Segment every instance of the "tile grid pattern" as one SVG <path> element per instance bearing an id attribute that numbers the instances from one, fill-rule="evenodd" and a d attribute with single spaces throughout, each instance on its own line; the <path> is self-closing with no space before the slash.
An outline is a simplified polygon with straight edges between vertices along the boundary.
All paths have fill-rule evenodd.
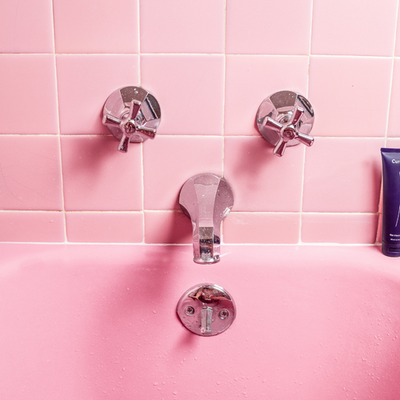
<path id="1" fill-rule="evenodd" d="M 40 18 L 53 15 L 44 27 L 52 26 L 51 33 L 37 30 L 38 40 L 28 42 L 28 34 L 13 42 L 10 29 L 0 38 L 0 66 L 3 72 L 0 87 L 6 95 L 1 102 L 4 112 L 14 118 L 0 122 L 0 139 L 2 143 L 0 195 L 0 241 L 127 243 L 190 243 L 190 223 L 179 211 L 177 196 L 184 181 L 194 174 L 207 171 L 223 174 L 235 191 L 235 208 L 224 224 L 224 241 L 228 243 L 290 244 L 307 243 L 373 244 L 380 241 L 379 215 L 380 177 L 379 147 L 400 145 L 400 120 L 396 112 L 400 103 L 400 51 L 398 23 L 398 0 L 385 0 L 385 7 L 374 31 L 379 37 L 360 39 L 357 34 L 376 12 L 372 6 L 363 11 L 358 22 L 346 23 L 346 17 L 332 17 L 332 7 L 350 12 L 357 2 L 302 1 L 296 18 L 287 22 L 296 25 L 285 34 L 279 19 L 260 28 L 260 15 L 275 9 L 265 10 L 265 2 L 252 0 L 244 5 L 243 0 L 194 2 L 189 5 L 182 0 L 174 0 L 164 7 L 156 0 L 120 0 L 113 7 L 126 10 L 129 27 L 104 26 L 110 6 L 97 7 L 93 0 L 82 6 L 77 2 L 40 0 Z M 111 91 L 126 84 L 141 84 L 156 95 L 164 112 L 157 140 L 133 147 L 126 156 L 116 153 L 116 143 L 99 122 L 102 103 Z M 262 99 L 276 90 L 289 89 L 305 93 L 316 109 L 315 144 L 310 150 L 300 146 L 289 149 L 282 159 L 273 158 L 270 146 L 260 138 L 254 126 L 254 115 Z M 16 92 L 33 96 L 31 109 L 20 103 Z M 58 153 L 41 154 L 36 148 L 53 149 L 56 145 Z M 26 121 L 9 122 L 26 112 Z M 9 4 L 1 14 L 16 12 Z M 168 24 L 179 25 L 179 29 L 168 29 Z M 338 25 L 346 38 L 339 38 Z"/>

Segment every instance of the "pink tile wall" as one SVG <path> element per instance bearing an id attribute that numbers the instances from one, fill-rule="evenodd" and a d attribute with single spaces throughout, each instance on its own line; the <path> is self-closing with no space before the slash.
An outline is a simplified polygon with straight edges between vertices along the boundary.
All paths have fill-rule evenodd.
<path id="1" fill-rule="evenodd" d="M 316 243 L 374 244 L 380 241 L 380 199 L 381 183 L 380 146 L 400 146 L 400 32 L 398 18 L 398 0 L 369 3 L 360 8 L 357 0 L 289 0 L 273 3 L 262 0 L 173 0 L 166 2 L 151 0 L 22 0 L 0 3 L 0 242 L 56 242 L 186 244 L 191 242 L 191 224 L 179 210 L 178 197 L 180 186 L 194 174 L 208 172 L 224 175 L 234 190 L 235 205 L 223 228 L 223 243 L 287 244 Z M 314 146 L 289 148 L 282 159 L 273 156 L 271 146 L 261 138 L 255 126 L 255 114 L 261 101 L 274 92 L 285 89 L 297 91 L 309 98 L 315 110 Z M 112 91 L 124 85 L 142 85 L 156 96 L 162 108 L 162 120 L 155 140 L 131 146 L 128 154 L 117 153 L 117 142 L 100 122 L 102 105 Z"/>

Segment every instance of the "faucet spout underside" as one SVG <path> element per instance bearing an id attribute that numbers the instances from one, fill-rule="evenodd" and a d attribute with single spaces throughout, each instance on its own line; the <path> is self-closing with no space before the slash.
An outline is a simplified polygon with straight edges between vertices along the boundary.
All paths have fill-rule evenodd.
<path id="1" fill-rule="evenodd" d="M 231 188 L 225 179 L 213 174 L 207 173 L 194 176 L 187 181 L 183 186 L 180 193 L 179 202 L 183 212 L 192 220 L 193 235 L 194 263 L 215 263 L 219 261 L 220 251 L 220 232 L 222 219 L 228 215 L 233 205 L 233 194 Z"/>

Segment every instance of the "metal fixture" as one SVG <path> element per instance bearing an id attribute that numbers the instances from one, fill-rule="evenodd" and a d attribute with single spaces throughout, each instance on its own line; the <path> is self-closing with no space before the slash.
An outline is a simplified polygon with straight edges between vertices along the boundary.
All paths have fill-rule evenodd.
<path id="1" fill-rule="evenodd" d="M 177 313 L 183 325 L 190 331 L 198 335 L 205 336 L 215 336 L 225 331 L 233 322 L 236 316 L 236 307 L 232 297 L 224 288 L 215 284 L 209 284 L 207 283 L 194 286 L 184 293 L 180 299 L 177 306 Z"/>
<path id="2" fill-rule="evenodd" d="M 156 99 L 151 93 L 140 87 L 132 86 L 128 86 L 119 89 L 113 92 L 107 99 L 104 106 L 102 122 L 120 142 L 118 148 L 119 151 L 127 153 L 129 142 L 143 142 L 148 139 L 154 139 L 161 119 L 161 112 L 159 104 Z"/>
<path id="3" fill-rule="evenodd" d="M 231 188 L 225 179 L 216 175 L 209 173 L 194 176 L 185 182 L 180 192 L 179 199 L 179 203 L 185 215 L 192 220 L 193 234 L 194 262 L 202 264 L 207 263 L 215 263 L 219 261 L 220 257 L 220 235 L 221 221 L 229 214 L 233 204 L 233 194 Z"/>
<path id="4" fill-rule="evenodd" d="M 294 146 L 302 143 L 308 147 L 312 145 L 314 140 L 309 134 L 313 126 L 314 120 L 314 111 L 309 101 L 303 96 L 295 92 L 289 91 L 281 91 L 273 94 L 265 99 L 261 104 L 258 109 L 256 117 L 257 126 L 261 136 L 275 147 L 273 153 L 280 157 L 284 154 L 286 147 Z"/>

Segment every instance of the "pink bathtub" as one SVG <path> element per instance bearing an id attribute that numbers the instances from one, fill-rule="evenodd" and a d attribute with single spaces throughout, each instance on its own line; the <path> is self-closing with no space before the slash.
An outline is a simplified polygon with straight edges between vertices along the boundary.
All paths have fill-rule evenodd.
<path id="1" fill-rule="evenodd" d="M 2 244 L 0 248 L 0 398 L 5 400 L 140 399 L 208 399 L 329 400 L 349 399 L 400 400 L 400 260 L 385 258 L 376 247 L 276 247 L 222 246 L 222 262 L 211 267 L 192 263 L 192 252 L 189 246 L 156 246 L 12 245 Z M 176 305 L 181 295 L 194 284 L 213 282 L 226 288 L 236 301 L 237 316 L 232 326 L 223 334 L 213 337 L 200 337 L 186 330 L 176 316 Z"/>

